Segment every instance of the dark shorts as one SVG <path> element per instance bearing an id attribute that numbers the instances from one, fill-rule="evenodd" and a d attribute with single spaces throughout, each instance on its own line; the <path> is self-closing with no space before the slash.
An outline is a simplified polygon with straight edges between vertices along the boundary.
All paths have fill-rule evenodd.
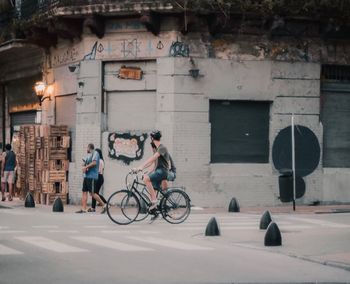
<path id="1" fill-rule="evenodd" d="M 149 177 L 151 181 L 153 186 L 155 189 L 159 189 L 161 188 L 161 184 L 162 180 L 167 179 L 168 173 L 169 172 L 164 169 L 158 168 L 156 170 L 149 174 Z"/>
<path id="2" fill-rule="evenodd" d="M 176 173 L 172 171 L 169 171 L 168 173 L 167 180 L 170 181 L 174 181 L 176 178 Z"/>
<path id="3" fill-rule="evenodd" d="M 97 183 L 97 180 L 90 178 L 84 178 L 83 183 L 82 191 L 85 192 L 87 192 L 94 193 L 97 186 L 96 187 Z"/>

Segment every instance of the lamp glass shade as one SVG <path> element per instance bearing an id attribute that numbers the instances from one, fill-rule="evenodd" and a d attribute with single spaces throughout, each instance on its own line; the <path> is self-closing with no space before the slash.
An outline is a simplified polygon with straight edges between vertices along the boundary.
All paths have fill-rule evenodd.
<path id="1" fill-rule="evenodd" d="M 41 98 L 42 96 L 43 98 L 44 94 L 46 88 L 46 84 L 44 82 L 40 81 L 38 82 L 36 82 L 34 88 L 37 96 Z"/>

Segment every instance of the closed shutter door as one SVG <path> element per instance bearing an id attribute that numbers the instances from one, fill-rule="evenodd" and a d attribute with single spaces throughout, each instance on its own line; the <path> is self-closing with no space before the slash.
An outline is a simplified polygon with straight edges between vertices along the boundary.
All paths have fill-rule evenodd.
<path id="1" fill-rule="evenodd" d="M 56 124 L 59 125 L 67 125 L 69 129 L 71 140 L 71 147 L 69 153 L 69 157 L 70 161 L 74 161 L 75 159 L 75 144 L 76 122 L 76 94 L 72 94 L 74 95 L 60 96 L 56 97 Z"/>
<path id="2" fill-rule="evenodd" d="M 350 93 L 340 92 L 322 92 L 322 105 L 321 118 L 324 130 L 323 141 L 323 167 L 350 167 L 350 97 Z"/>
<path id="3" fill-rule="evenodd" d="M 36 116 L 36 111 L 32 111 L 34 112 L 26 112 L 12 113 L 11 116 L 11 127 L 28 124 L 35 124 Z"/>
<path id="4" fill-rule="evenodd" d="M 108 93 L 107 111 L 108 113 L 108 129 L 110 132 L 117 131 L 148 130 L 155 128 L 156 116 L 156 91 L 134 91 L 132 92 L 112 92 Z"/>

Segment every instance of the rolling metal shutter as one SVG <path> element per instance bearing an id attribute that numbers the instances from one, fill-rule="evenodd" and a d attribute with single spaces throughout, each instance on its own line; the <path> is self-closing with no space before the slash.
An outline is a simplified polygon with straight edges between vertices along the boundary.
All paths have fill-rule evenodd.
<path id="1" fill-rule="evenodd" d="M 321 119 L 323 126 L 323 167 L 334 167 L 339 168 L 350 167 L 350 83 L 350 66 L 337 66 L 327 65 L 322 67 L 321 102 Z"/>
<path id="2" fill-rule="evenodd" d="M 11 116 L 11 127 L 28 124 L 35 124 L 36 116 L 36 111 L 32 111 L 30 112 L 26 112 L 12 113 Z"/>

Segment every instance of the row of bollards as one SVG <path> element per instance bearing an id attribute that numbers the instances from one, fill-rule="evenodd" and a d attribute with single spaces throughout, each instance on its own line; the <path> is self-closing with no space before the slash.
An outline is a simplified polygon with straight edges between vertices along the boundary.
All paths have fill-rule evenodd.
<path id="1" fill-rule="evenodd" d="M 271 215 L 269 211 L 265 211 L 260 220 L 259 230 L 266 230 L 264 241 L 264 246 L 282 246 L 282 238 L 281 233 L 276 223 L 272 221 Z M 206 228 L 205 232 L 205 236 L 220 236 L 220 231 L 218 223 L 215 217 L 212 217 L 209 221 Z M 233 197 L 229 205 L 229 212 L 240 212 L 240 208 L 237 199 Z"/>
<path id="2" fill-rule="evenodd" d="M 53 207 L 53 212 L 64 212 L 64 208 L 63 203 L 60 197 L 58 197 L 54 200 Z M 33 197 L 31 193 L 28 192 L 28 193 L 25 199 L 25 204 L 23 205 L 27 208 L 34 208 L 35 206 L 35 202 Z"/>

